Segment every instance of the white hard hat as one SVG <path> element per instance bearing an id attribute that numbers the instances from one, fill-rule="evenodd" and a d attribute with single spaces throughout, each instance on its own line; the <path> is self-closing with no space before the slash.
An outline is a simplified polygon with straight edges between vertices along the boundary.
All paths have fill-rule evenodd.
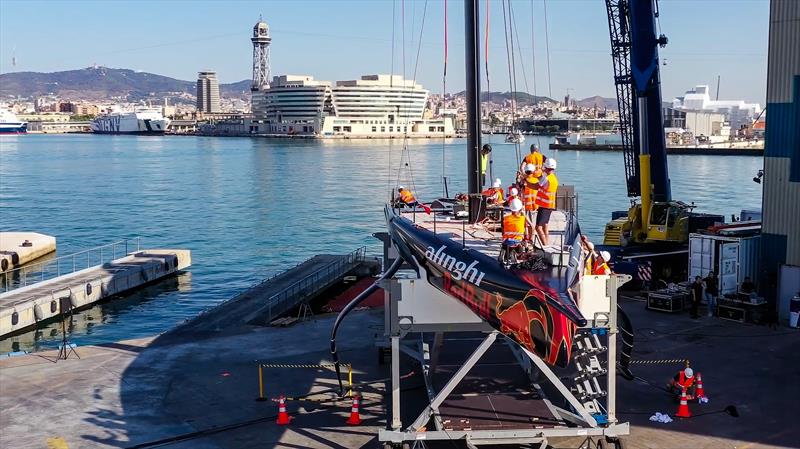
<path id="1" fill-rule="evenodd" d="M 549 158 L 544 162 L 543 167 L 547 169 L 551 169 L 555 170 L 557 168 L 557 164 L 556 160 L 552 158 Z"/>
<path id="2" fill-rule="evenodd" d="M 518 212 L 522 210 L 523 206 L 523 204 L 521 200 L 517 198 L 514 198 L 510 203 L 510 209 L 514 212 Z"/>
<path id="3" fill-rule="evenodd" d="M 686 367 L 688 368 L 685 368 L 684 373 L 685 377 L 690 378 L 692 378 L 694 374 L 693 370 L 694 369 Z"/>
<path id="4" fill-rule="evenodd" d="M 500 187 L 501 185 L 502 184 L 500 179 L 498 178 L 496 178 L 493 184 L 493 187 Z"/>
<path id="5" fill-rule="evenodd" d="M 516 196 L 520 193 L 519 192 L 517 188 L 513 187 L 510 191 L 510 194 Z"/>
<path id="6" fill-rule="evenodd" d="M 404 186 L 403 185 L 399 185 L 398 184 L 397 189 L 404 189 Z"/>
<path id="7" fill-rule="evenodd" d="M 527 164 L 525 167 L 525 172 L 534 172 L 536 168 L 533 164 Z"/>
<path id="8" fill-rule="evenodd" d="M 600 254 L 604 261 L 610 261 L 611 259 L 611 254 L 607 251 L 601 251 Z"/>
<path id="9" fill-rule="evenodd" d="M 590 252 L 594 250 L 594 244 L 592 242 L 588 241 L 586 241 L 586 245 Z"/>

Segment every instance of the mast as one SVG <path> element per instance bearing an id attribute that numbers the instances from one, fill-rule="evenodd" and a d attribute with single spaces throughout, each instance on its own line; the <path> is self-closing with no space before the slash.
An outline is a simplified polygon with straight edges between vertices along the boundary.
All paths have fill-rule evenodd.
<path id="1" fill-rule="evenodd" d="M 467 147 L 467 164 L 468 194 L 473 195 L 480 194 L 481 185 L 480 160 L 481 135 L 480 120 L 480 80 L 479 71 L 480 63 L 479 58 L 480 54 L 479 31 L 479 0 L 465 0 L 465 60 L 467 116 L 467 130 L 468 134 Z M 478 207 L 469 207 L 470 222 L 475 222 L 477 218 Z M 469 200 L 471 206 L 473 201 Z"/>

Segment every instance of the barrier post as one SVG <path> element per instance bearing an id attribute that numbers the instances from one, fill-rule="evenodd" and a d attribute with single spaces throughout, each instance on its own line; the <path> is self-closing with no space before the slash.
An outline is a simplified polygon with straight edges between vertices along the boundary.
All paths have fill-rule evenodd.
<path id="1" fill-rule="evenodd" d="M 352 397 L 352 384 L 353 386 L 352 379 L 352 365 L 348 363 L 348 388 L 349 386 L 348 393 L 348 397 Z"/>
<path id="2" fill-rule="evenodd" d="M 258 367 L 258 371 L 259 391 L 259 395 L 256 400 L 257 401 L 261 402 L 266 401 L 266 399 L 264 395 L 263 382 L 263 365 L 259 363 Z"/>

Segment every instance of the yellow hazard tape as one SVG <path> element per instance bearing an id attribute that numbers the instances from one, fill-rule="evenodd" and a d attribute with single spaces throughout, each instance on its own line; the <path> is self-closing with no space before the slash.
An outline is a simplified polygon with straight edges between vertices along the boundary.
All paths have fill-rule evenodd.
<path id="1" fill-rule="evenodd" d="M 335 368 L 336 364 L 262 364 L 264 363 L 258 365 L 264 368 L 306 368 L 310 369 L 325 368 Z M 345 367 L 351 366 L 351 363 L 341 363 L 340 366 Z"/>
<path id="2" fill-rule="evenodd" d="M 682 363 L 686 361 L 686 359 L 659 359 L 655 360 L 634 360 L 630 361 L 630 364 L 665 364 Z"/>

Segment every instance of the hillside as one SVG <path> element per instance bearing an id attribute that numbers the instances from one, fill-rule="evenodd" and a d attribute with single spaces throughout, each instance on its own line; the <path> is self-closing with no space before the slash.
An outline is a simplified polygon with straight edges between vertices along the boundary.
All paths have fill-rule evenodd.
<path id="1" fill-rule="evenodd" d="M 576 100 L 576 104 L 581 107 L 591 107 L 596 106 L 599 108 L 606 108 L 610 110 L 617 110 L 618 106 L 617 99 L 598 96 L 594 96 L 586 98 L 580 100 Z"/>
<path id="2" fill-rule="evenodd" d="M 29 97 L 48 94 L 54 94 L 64 98 L 99 100 L 122 97 L 129 101 L 135 101 L 154 97 L 161 98 L 168 95 L 187 94 L 194 95 L 196 91 L 195 82 L 180 80 L 165 76 L 127 69 L 118 69 L 103 67 L 90 67 L 82 69 L 48 73 L 34 72 L 17 72 L 0 74 L 0 97 L 14 96 Z M 244 80 L 236 83 L 222 84 L 220 88 L 222 97 L 239 97 L 249 91 L 250 80 Z"/>
<path id="3" fill-rule="evenodd" d="M 544 101 L 554 102 L 554 100 L 548 97 L 542 96 L 536 96 L 523 92 L 518 92 L 514 93 L 510 92 L 481 92 L 481 102 L 488 102 L 501 103 L 511 99 L 515 94 L 518 105 L 529 105 L 538 103 Z M 466 92 L 462 91 L 455 94 L 456 97 L 464 97 Z"/>

